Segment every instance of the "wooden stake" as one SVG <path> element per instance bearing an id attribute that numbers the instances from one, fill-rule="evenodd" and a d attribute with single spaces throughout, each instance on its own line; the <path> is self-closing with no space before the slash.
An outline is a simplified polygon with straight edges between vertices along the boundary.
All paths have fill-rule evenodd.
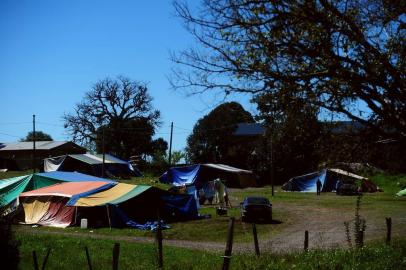
<path id="1" fill-rule="evenodd" d="M 42 264 L 42 268 L 40 269 L 45 270 L 45 268 L 48 258 L 50 254 L 51 248 L 48 248 L 47 254 L 46 255 L 44 259 Z"/>
<path id="2" fill-rule="evenodd" d="M 386 219 L 387 233 L 386 240 L 386 244 L 389 245 L 391 244 L 391 236 L 392 226 L 392 222 L 391 217 L 387 218 Z"/>
<path id="3" fill-rule="evenodd" d="M 253 232 L 254 242 L 255 252 L 257 256 L 260 256 L 259 244 L 258 243 L 257 233 L 256 224 L 253 223 L 252 226 Z"/>
<path id="4" fill-rule="evenodd" d="M 113 250 L 113 263 L 112 261 L 113 265 L 112 266 L 113 270 L 118 270 L 118 266 L 119 256 L 120 245 L 119 243 L 115 243 Z"/>
<path id="5" fill-rule="evenodd" d="M 157 258 L 158 268 L 161 269 L 163 268 L 163 254 L 162 237 L 162 233 L 161 222 L 159 219 L 158 222 L 156 234 L 157 253 Z"/>
<path id="6" fill-rule="evenodd" d="M 88 249 L 89 248 L 85 247 L 86 254 L 88 266 L 89 268 L 89 270 L 92 270 L 92 265 L 91 260 Z"/>
<path id="7" fill-rule="evenodd" d="M 308 237 L 309 238 L 308 232 L 306 229 L 305 233 L 304 246 L 304 250 L 307 251 L 308 251 L 309 241 Z"/>
<path id="8" fill-rule="evenodd" d="M 39 270 L 37 256 L 35 251 L 32 252 L 33 260 L 34 268 L 35 270 Z"/>
<path id="9" fill-rule="evenodd" d="M 224 258 L 222 270 L 228 270 L 230 264 L 232 251 L 233 239 L 233 235 L 234 221 L 235 221 L 234 217 L 231 217 L 229 221 L 227 238 L 227 242 L 224 256 L 222 257 Z"/>

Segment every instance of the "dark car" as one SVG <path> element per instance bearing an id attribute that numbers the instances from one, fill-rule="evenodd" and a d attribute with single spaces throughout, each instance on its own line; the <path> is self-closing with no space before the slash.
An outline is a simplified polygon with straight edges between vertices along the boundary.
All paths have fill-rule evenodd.
<path id="1" fill-rule="evenodd" d="M 264 197 L 246 197 L 241 204 L 241 218 L 243 222 L 268 222 L 272 221 L 272 205 L 268 199 Z"/>
<path id="2" fill-rule="evenodd" d="M 336 191 L 336 194 L 339 195 L 358 195 L 361 193 L 358 191 L 358 187 L 356 184 L 350 183 L 345 183 L 341 185 L 340 185 Z"/>

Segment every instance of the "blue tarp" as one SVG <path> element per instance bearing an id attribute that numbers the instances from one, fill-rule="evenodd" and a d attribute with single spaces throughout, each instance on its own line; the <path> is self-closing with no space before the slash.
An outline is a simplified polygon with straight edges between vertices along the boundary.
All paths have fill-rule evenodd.
<path id="1" fill-rule="evenodd" d="M 319 178 L 322 184 L 321 192 L 328 192 L 335 191 L 337 183 L 339 180 L 339 178 L 327 172 L 329 171 L 325 169 L 321 171 L 291 178 L 288 182 L 283 185 L 282 188 L 287 191 L 317 192 L 317 181 Z"/>
<path id="2" fill-rule="evenodd" d="M 51 171 L 53 172 L 36 173 L 35 175 L 36 175 L 57 180 L 62 181 L 71 182 L 92 181 L 93 181 L 116 182 L 114 181 L 109 179 L 96 177 L 94 176 L 89 175 L 76 172 Z"/>
<path id="3" fill-rule="evenodd" d="M 164 203 L 164 212 L 169 219 L 174 220 L 185 220 L 196 219 L 199 217 L 198 213 L 197 204 L 194 195 L 165 195 L 161 197 Z"/>
<path id="4" fill-rule="evenodd" d="M 184 167 L 177 167 L 171 168 L 166 172 L 162 175 L 161 175 L 159 179 L 161 183 L 171 184 L 175 186 L 192 185 L 196 183 L 198 179 L 200 167 L 200 164 L 196 165 L 195 165 Z"/>
<path id="5" fill-rule="evenodd" d="M 115 227 L 119 227 L 123 224 L 126 226 L 142 230 L 147 230 L 154 231 L 157 229 L 158 223 L 157 221 L 149 221 L 143 224 L 141 223 L 136 222 L 132 220 L 116 205 L 109 205 L 109 208 L 112 215 L 112 226 Z M 171 227 L 162 221 L 160 223 L 162 229 L 168 229 Z"/>

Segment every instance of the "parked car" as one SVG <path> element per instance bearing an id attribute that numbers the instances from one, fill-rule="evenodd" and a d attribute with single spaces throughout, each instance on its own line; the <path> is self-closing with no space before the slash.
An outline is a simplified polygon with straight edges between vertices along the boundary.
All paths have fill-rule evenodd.
<path id="1" fill-rule="evenodd" d="M 272 221 L 272 205 L 268 199 L 264 197 L 246 197 L 240 205 L 241 207 L 241 218 L 243 222 L 268 222 Z"/>
<path id="2" fill-rule="evenodd" d="M 350 183 L 345 183 L 338 187 L 338 188 L 336 191 L 336 195 L 359 195 L 360 193 L 356 184 Z"/>

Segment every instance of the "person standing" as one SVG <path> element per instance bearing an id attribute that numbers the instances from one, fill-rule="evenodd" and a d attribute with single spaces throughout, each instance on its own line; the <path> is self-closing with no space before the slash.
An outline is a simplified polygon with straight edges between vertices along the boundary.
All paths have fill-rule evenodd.
<path id="1" fill-rule="evenodd" d="M 319 196 L 321 191 L 322 184 L 319 177 L 316 183 L 317 189 L 317 196 Z"/>

